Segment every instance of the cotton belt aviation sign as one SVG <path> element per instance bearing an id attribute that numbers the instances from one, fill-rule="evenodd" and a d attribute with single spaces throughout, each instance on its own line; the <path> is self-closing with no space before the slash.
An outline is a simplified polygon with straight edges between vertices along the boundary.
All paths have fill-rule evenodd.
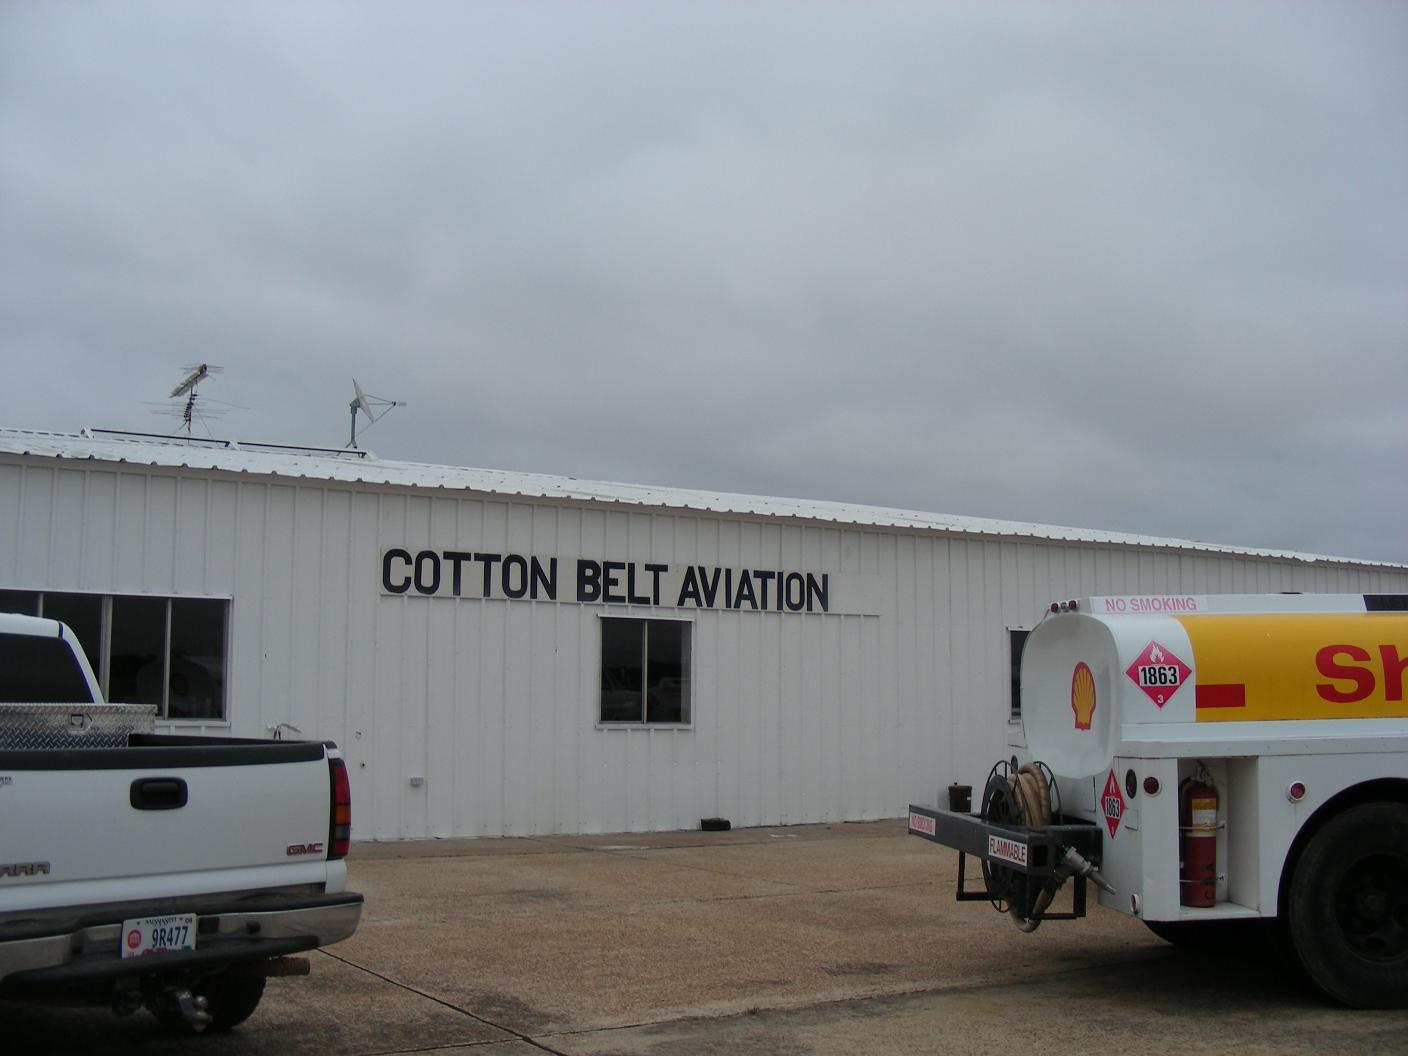
<path id="1" fill-rule="evenodd" d="M 864 574 L 625 561 L 589 558 L 565 558 L 503 553 L 394 547 L 382 551 L 379 572 L 383 595 L 610 604 L 693 609 L 826 614 L 873 614 L 878 612 L 879 576 Z"/>

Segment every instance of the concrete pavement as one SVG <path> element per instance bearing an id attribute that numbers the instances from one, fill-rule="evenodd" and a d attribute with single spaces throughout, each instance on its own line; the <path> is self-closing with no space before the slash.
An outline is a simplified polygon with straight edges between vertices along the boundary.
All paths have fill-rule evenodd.
<path id="1" fill-rule="evenodd" d="M 264 1002 L 243 1028 L 198 1042 L 204 1053 L 381 1054 L 425 1051 L 463 1056 L 731 1053 L 1054 1053 L 1127 1052 L 1151 1048 L 1186 1053 L 1408 1053 L 1408 1012 L 1354 1012 L 1329 1005 L 1290 976 L 1255 960 L 1191 955 L 1164 945 L 1135 920 L 1096 908 L 1086 921 L 1047 924 L 1025 936 L 983 904 L 953 901 L 956 854 L 905 834 L 901 821 L 734 831 L 357 845 L 350 860 L 352 887 L 368 897 L 363 923 L 355 937 L 314 957 L 312 978 L 271 980 Z M 36 1009 L 1 1003 L 6 1052 L 189 1053 L 191 1042 L 165 1037 L 146 1014 L 120 1020 L 101 1010 Z"/>

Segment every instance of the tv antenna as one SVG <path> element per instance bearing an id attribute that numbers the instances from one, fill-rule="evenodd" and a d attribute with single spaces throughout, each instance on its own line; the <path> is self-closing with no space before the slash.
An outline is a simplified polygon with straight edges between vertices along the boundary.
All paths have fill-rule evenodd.
<path id="1" fill-rule="evenodd" d="M 170 393 L 170 399 L 186 398 L 180 413 L 182 426 L 189 436 L 192 432 L 193 420 L 197 417 L 198 385 L 213 374 L 221 372 L 223 367 L 202 363 L 183 367 L 187 374 Z"/>
<path id="2" fill-rule="evenodd" d="M 367 424 L 365 428 L 369 428 L 397 406 L 406 406 L 405 401 L 390 400 L 365 393 L 354 377 L 353 382 L 355 396 L 349 404 L 351 419 L 351 432 L 349 448 L 357 449 L 357 415 L 359 410 L 367 417 Z"/>

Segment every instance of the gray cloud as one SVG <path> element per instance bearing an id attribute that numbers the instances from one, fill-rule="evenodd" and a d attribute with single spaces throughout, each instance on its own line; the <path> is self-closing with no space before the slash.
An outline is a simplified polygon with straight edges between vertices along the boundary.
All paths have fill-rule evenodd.
<path id="1" fill-rule="evenodd" d="M 246 438 L 334 444 L 344 441 L 350 381 L 409 402 L 365 438 L 386 457 L 853 501 L 1406 561 L 1408 347 L 1408 9 L 1387 5 L 766 5 L 6 5 L 0 9 L 0 334 L 11 383 L 0 394 L 0 422 L 43 428 L 93 424 L 145 429 L 182 363 L 207 360 L 227 368 L 204 392 L 238 405 L 211 428 Z"/>

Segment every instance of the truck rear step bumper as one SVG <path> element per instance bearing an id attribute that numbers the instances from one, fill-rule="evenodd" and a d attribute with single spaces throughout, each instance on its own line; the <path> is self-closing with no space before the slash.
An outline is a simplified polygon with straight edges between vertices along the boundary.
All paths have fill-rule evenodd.
<path id="1" fill-rule="evenodd" d="M 159 903 L 126 903 L 80 910 L 81 918 L 71 909 L 62 916 L 46 914 L 0 926 L 0 989 L 75 984 L 130 975 L 218 966 L 301 952 L 338 942 L 352 935 L 360 919 L 363 897 L 354 893 L 220 901 L 202 898 L 198 906 L 180 907 L 166 901 Z M 197 916 L 197 949 L 124 959 L 119 956 L 123 919 L 193 911 Z"/>
<path id="2" fill-rule="evenodd" d="M 908 832 L 1005 868 L 1035 876 L 1048 876 L 1054 872 L 1060 860 L 1059 848 L 1072 847 L 1085 858 L 1099 864 L 1102 850 L 1101 829 L 1084 822 L 1053 824 L 1031 828 L 994 825 L 976 816 L 910 805 Z"/>

